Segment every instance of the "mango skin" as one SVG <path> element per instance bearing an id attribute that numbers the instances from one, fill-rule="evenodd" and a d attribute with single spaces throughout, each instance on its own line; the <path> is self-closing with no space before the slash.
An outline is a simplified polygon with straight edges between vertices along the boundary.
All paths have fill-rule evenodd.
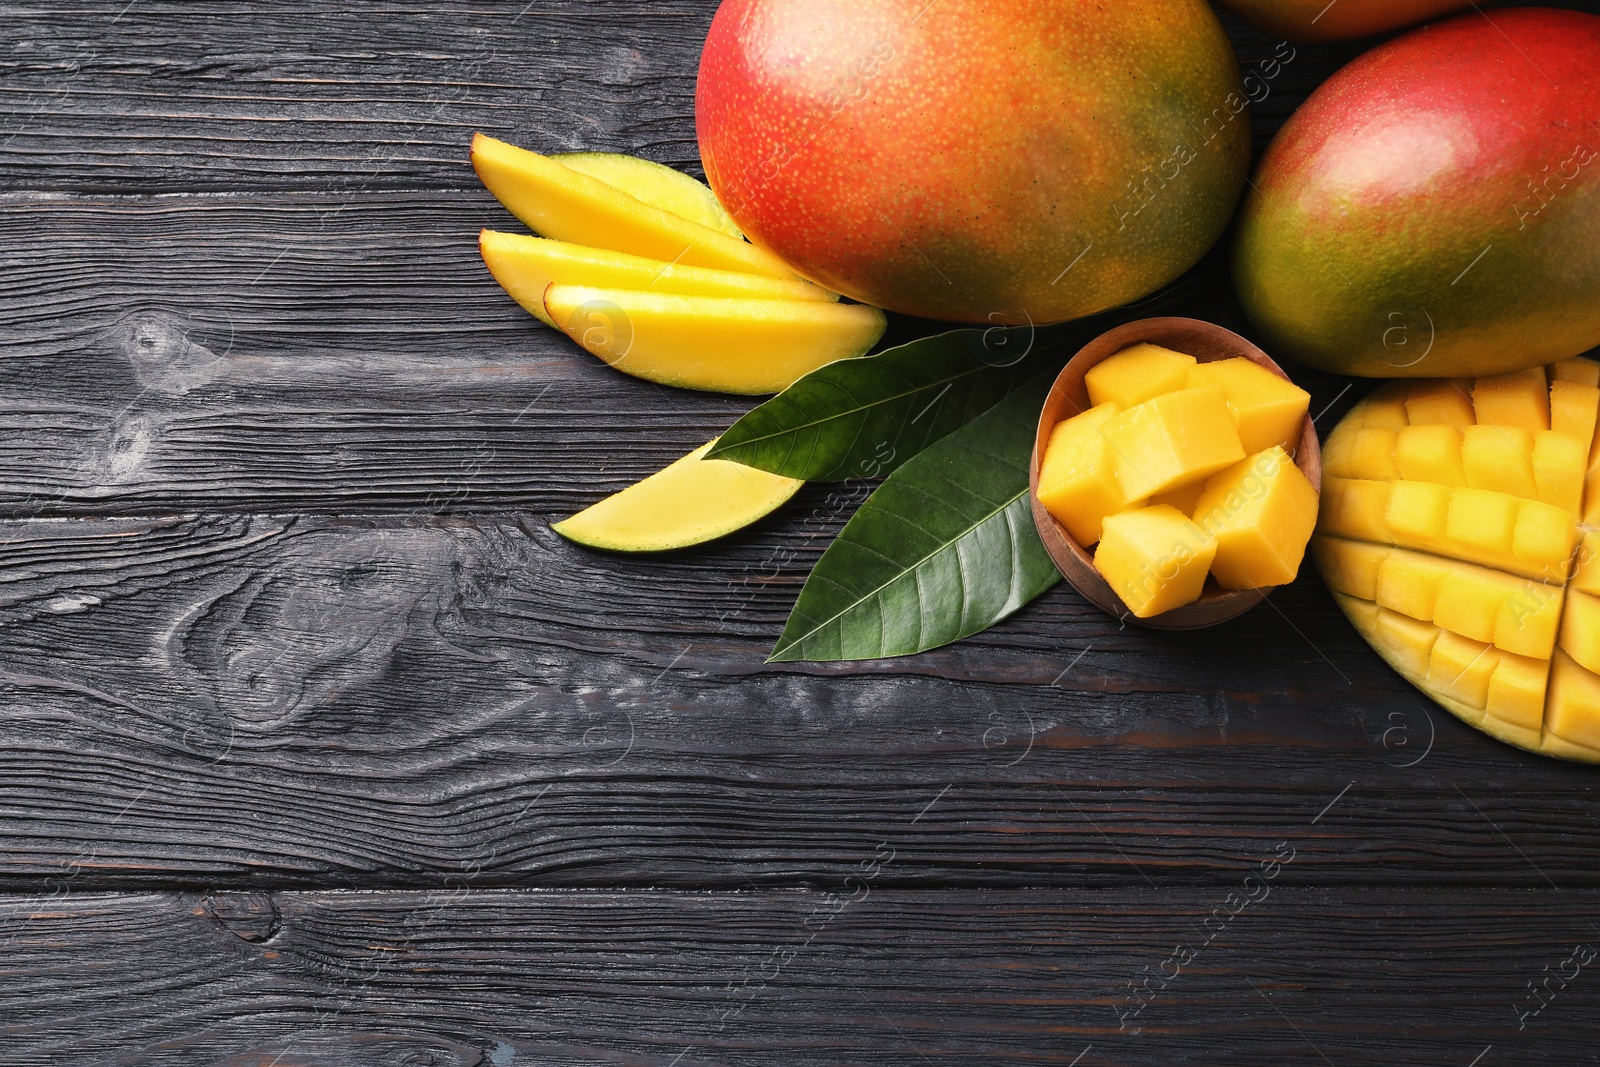
<path id="1" fill-rule="evenodd" d="M 1010 0 L 730 0 L 723 0 L 705 44 L 697 96 L 698 135 L 709 182 L 745 234 L 808 278 L 862 302 L 925 318 L 995 324 L 1048 323 L 1073 319 L 1130 302 L 1174 279 L 1198 260 L 1225 231 L 1248 173 L 1250 118 L 1237 61 L 1215 14 L 1203 0 L 1065 0 L 1020 4 Z"/>
<path id="2" fill-rule="evenodd" d="M 1297 44 L 1313 44 L 1352 40 L 1403 28 L 1470 7 L 1473 0 L 1341 0 L 1331 6 L 1327 0 L 1218 0 L 1218 4 L 1259 29 Z"/>
<path id="3" fill-rule="evenodd" d="M 1280 132 L 1265 155 L 1241 213 L 1234 274 L 1241 301 L 1272 350 L 1321 369 L 1370 377 L 1441 377 L 1496 374 L 1554 362 L 1600 346 L 1600 18 L 1578 12 L 1536 9 L 1491 10 L 1423 28 L 1372 50 L 1343 69 L 1316 91 Z"/>

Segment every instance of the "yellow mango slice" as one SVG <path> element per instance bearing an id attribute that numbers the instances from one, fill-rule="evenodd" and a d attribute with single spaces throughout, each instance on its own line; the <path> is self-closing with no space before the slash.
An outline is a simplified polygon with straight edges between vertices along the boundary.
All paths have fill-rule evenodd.
<path id="1" fill-rule="evenodd" d="M 1039 468 L 1038 498 L 1081 546 L 1089 547 L 1100 541 L 1102 522 L 1108 516 L 1143 504 L 1126 498 L 1117 478 L 1112 450 L 1104 425 L 1122 411 L 1120 404 L 1108 401 L 1054 426 Z"/>
<path id="2" fill-rule="evenodd" d="M 1209 385 L 1221 388 L 1237 423 L 1242 446 L 1249 456 L 1277 446 L 1292 455 L 1298 448 L 1309 409 L 1310 393 L 1244 357 L 1227 359 L 1196 364 L 1189 372 L 1189 385 L 1197 387 Z"/>
<path id="3" fill-rule="evenodd" d="M 605 248 L 669 262 L 793 279 L 799 276 L 770 253 L 727 234 L 646 203 L 605 182 L 572 169 L 548 157 L 476 133 L 472 143 L 472 163 L 482 183 L 510 212 L 538 233 L 552 239 Z"/>
<path id="4" fill-rule="evenodd" d="M 1447 425 L 1459 428 L 1474 425 L 1477 421 L 1471 398 L 1472 379 L 1423 379 L 1410 384 L 1405 403 L 1408 421 L 1412 425 Z"/>
<path id="5" fill-rule="evenodd" d="M 1517 427 L 1530 431 L 1550 430 L 1550 392 L 1545 369 L 1540 366 L 1523 371 L 1478 379 L 1471 393 L 1478 424 L 1508 428 Z"/>
<path id="6" fill-rule="evenodd" d="M 1561 629 L 1560 647 L 1575 661 L 1590 671 L 1600 673 L 1600 596 L 1574 590 L 1568 593 Z"/>
<path id="7" fill-rule="evenodd" d="M 780 392 L 802 376 L 832 361 L 864 355 L 883 334 L 887 321 L 882 311 L 862 305 L 811 301 L 725 298 L 553 285 L 546 291 L 545 306 L 551 320 L 585 349 L 625 373 L 671 386 L 739 394 Z"/>
<path id="8" fill-rule="evenodd" d="M 1092 407 L 1114 402 L 1124 409 L 1132 408 L 1159 395 L 1184 389 L 1189 385 L 1189 373 L 1196 365 L 1195 357 L 1144 342 L 1114 354 L 1088 370 L 1084 378 Z"/>
<path id="9" fill-rule="evenodd" d="M 1463 444 L 1462 427 L 1442 424 L 1409 425 L 1398 433 L 1394 453 L 1394 466 L 1397 478 L 1420 482 L 1428 482 L 1451 486 L 1468 485 L 1463 465 L 1462 448 Z M 1368 478 L 1374 475 L 1353 475 Z M 1364 429 L 1358 432 L 1373 432 Z"/>
<path id="10" fill-rule="evenodd" d="M 1439 692 L 1471 708 L 1482 710 L 1487 706 L 1490 680 L 1500 661 L 1500 652 L 1492 646 L 1442 630 L 1433 646 L 1427 679 L 1428 684 Z"/>
<path id="11" fill-rule="evenodd" d="M 1374 636 L 1391 665 L 1414 682 L 1420 682 L 1427 677 L 1434 647 L 1442 633 L 1437 627 L 1389 609 L 1380 609 Z"/>
<path id="12" fill-rule="evenodd" d="M 549 157 L 564 166 L 609 184 L 646 203 L 739 239 L 743 239 L 743 234 L 706 184 L 672 167 L 630 155 L 598 152 L 557 153 Z"/>
<path id="13" fill-rule="evenodd" d="M 1569 436 L 1582 445 L 1586 455 L 1594 439 L 1597 421 L 1600 417 L 1600 388 L 1592 384 L 1568 380 L 1557 379 L 1551 382 L 1551 431 Z M 1599 369 L 1600 364 L 1588 364 Z"/>
<path id="14" fill-rule="evenodd" d="M 1095 567 L 1136 618 L 1148 618 L 1199 600 L 1217 548 L 1216 541 L 1174 507 L 1158 506 L 1118 513 L 1104 519 L 1102 538 L 1094 556 Z"/>
<path id="15" fill-rule="evenodd" d="M 485 230 L 480 233 L 480 252 L 492 275 L 518 304 L 549 326 L 555 326 L 544 307 L 544 293 L 550 284 L 576 285 L 690 295 L 828 301 L 836 299 L 835 295 L 808 282 L 677 264 L 536 237 Z"/>
<path id="16" fill-rule="evenodd" d="M 1574 357 L 1551 365 L 1551 381 L 1569 381 L 1600 387 L 1600 363 L 1581 357 Z"/>
<path id="17" fill-rule="evenodd" d="M 1572 589 L 1600 596 L 1600 532 L 1585 529 L 1576 558 L 1575 572 L 1571 584 Z"/>
<path id="18" fill-rule="evenodd" d="M 1211 477 L 1194 510 L 1194 521 L 1217 542 L 1211 572 L 1224 589 L 1261 589 L 1287 584 L 1295 579 L 1317 520 L 1318 492 L 1281 446 L 1275 445 Z"/>
<path id="19" fill-rule="evenodd" d="M 1504 740 L 1527 747 L 1539 746 L 1551 670 L 1549 660 L 1524 657 L 1502 652 L 1491 676 L 1486 696 L 1484 728 Z"/>
<path id="20" fill-rule="evenodd" d="M 1463 440 L 1461 456 L 1467 486 L 1525 498 L 1536 498 L 1537 494 L 1531 461 L 1533 446 L 1533 432 L 1517 426 L 1477 425 L 1462 429 Z"/>
<path id="21" fill-rule="evenodd" d="M 1345 538 L 1383 543 L 1391 543 L 1387 518 L 1393 483 L 1355 479 L 1330 478 L 1325 482 L 1318 527 L 1322 532 Z"/>
<path id="22" fill-rule="evenodd" d="M 1383 607 L 1422 621 L 1434 621 L 1440 589 L 1451 572 L 1451 564 L 1437 557 L 1396 549 L 1388 554 L 1378 569 L 1374 600 Z"/>
<path id="23" fill-rule="evenodd" d="M 1245 458 L 1238 432 L 1221 388 L 1204 387 L 1163 394 L 1122 412 L 1107 424 L 1106 431 L 1114 450 L 1118 478 L 1130 500 L 1148 497 L 1210 475 Z"/>
<path id="24" fill-rule="evenodd" d="M 704 543 L 743 528 L 771 513 L 792 497 L 804 483 L 727 461 L 703 459 L 715 440 L 638 483 L 551 527 L 563 537 L 586 546 L 621 552 L 660 552 Z"/>
<path id="25" fill-rule="evenodd" d="M 1585 469 L 1587 461 L 1587 445 L 1570 436 L 1553 430 L 1535 433 L 1530 466 L 1534 480 L 1537 498 L 1569 513 L 1575 519 L 1581 513 L 1585 482 Z"/>

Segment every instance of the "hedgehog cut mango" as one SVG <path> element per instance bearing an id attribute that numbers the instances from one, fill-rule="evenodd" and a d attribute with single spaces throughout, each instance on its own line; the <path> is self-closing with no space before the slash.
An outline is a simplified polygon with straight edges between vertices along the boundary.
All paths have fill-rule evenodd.
<path id="1" fill-rule="evenodd" d="M 1496 377 L 1395 382 L 1383 386 L 1355 407 L 1329 437 L 1324 452 L 1326 489 L 1312 555 L 1351 623 L 1396 670 L 1449 711 L 1497 738 L 1532 751 L 1600 763 L 1600 524 L 1600 452 L 1595 441 L 1600 409 L 1600 363 L 1577 359 Z"/>

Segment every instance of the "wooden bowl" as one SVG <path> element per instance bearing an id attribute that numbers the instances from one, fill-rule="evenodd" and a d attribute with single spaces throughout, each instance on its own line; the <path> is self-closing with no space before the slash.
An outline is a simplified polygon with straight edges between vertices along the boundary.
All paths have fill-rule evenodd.
<path id="1" fill-rule="evenodd" d="M 1289 378 L 1274 360 L 1244 338 L 1218 325 L 1188 318 L 1166 317 L 1134 321 L 1105 333 L 1080 350 L 1059 375 L 1042 409 L 1031 464 L 1031 496 L 1034 518 L 1045 547 L 1067 580 L 1086 598 L 1110 614 L 1142 626 L 1164 630 L 1193 630 L 1213 626 L 1239 616 L 1264 600 L 1270 589 L 1227 591 L 1208 578 L 1201 600 L 1147 619 L 1138 619 L 1093 567 L 1092 553 L 1078 543 L 1041 503 L 1037 494 L 1042 455 L 1053 428 L 1060 422 L 1089 409 L 1085 375 L 1092 367 L 1130 346 L 1148 342 L 1193 356 L 1202 363 L 1243 356 L 1283 378 Z M 1320 446 L 1312 420 L 1308 414 L 1296 454 L 1296 464 L 1320 493 L 1322 480 Z"/>

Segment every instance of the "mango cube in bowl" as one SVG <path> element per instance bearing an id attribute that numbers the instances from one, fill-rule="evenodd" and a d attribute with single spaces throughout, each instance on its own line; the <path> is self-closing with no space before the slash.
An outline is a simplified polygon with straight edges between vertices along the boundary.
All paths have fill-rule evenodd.
<path id="1" fill-rule="evenodd" d="M 1166 504 L 1109 515 L 1103 522 L 1103 535 L 1094 557 L 1095 566 L 1136 618 L 1149 618 L 1199 599 L 1217 550 L 1217 541 L 1181 512 Z"/>

